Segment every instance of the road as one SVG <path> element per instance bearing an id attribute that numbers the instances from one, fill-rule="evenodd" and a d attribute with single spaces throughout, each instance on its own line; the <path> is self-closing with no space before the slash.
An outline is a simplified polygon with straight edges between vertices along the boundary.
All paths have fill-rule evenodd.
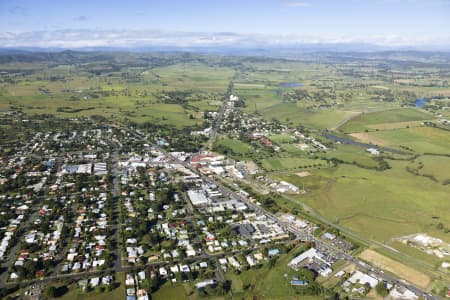
<path id="1" fill-rule="evenodd" d="M 41 283 L 56 282 L 65 279 L 85 279 L 94 276 L 102 276 L 103 274 L 107 274 L 111 272 L 135 272 L 152 267 L 161 267 L 184 263 L 189 262 L 187 263 L 199 262 L 209 260 L 211 264 L 216 264 L 218 258 L 230 256 L 238 254 L 242 252 L 250 251 L 259 249 L 259 246 L 253 248 L 207 254 L 206 253 L 195 257 L 182 259 L 178 260 L 176 259 L 168 261 L 167 260 L 163 261 L 150 262 L 143 265 L 122 266 L 118 267 L 116 266 L 109 268 L 78 272 L 76 273 L 71 273 L 54 275 L 37 279 L 27 280 L 21 280 L 20 285 L 29 285 L 37 283 Z M 16 282 L 1 282 L 0 288 L 12 287 L 20 283 Z M 224 280 L 223 274 L 217 274 L 217 279 Z"/>
<path id="2" fill-rule="evenodd" d="M 223 101 L 220 109 L 213 123 L 213 125 L 210 134 L 210 138 L 207 144 L 207 148 L 211 149 L 211 148 L 214 144 L 217 137 L 220 126 L 222 123 L 223 118 L 225 111 L 227 102 L 229 98 L 229 94 L 227 93 Z M 198 152 L 202 153 L 205 149 L 205 146 Z"/>
<path id="3" fill-rule="evenodd" d="M 112 193 L 114 213 L 113 220 L 114 224 L 113 227 L 115 238 L 114 236 L 116 246 L 114 250 L 115 261 L 114 262 L 114 269 L 119 271 L 122 267 L 122 261 L 120 248 L 121 246 L 119 242 L 119 226 L 118 222 L 119 218 L 119 206 L 120 195 L 119 176 L 118 155 L 118 151 L 117 147 L 113 146 L 111 159 L 112 158 L 111 174 L 113 178 L 112 187 Z"/>
<path id="4" fill-rule="evenodd" d="M 5 282 L 8 278 L 7 277 L 8 274 L 7 269 L 12 266 L 18 254 L 19 249 L 23 236 L 26 231 L 26 229 L 30 227 L 32 222 L 35 220 L 38 215 L 39 209 L 39 204 L 36 204 L 33 210 L 28 217 L 25 223 L 21 225 L 16 234 L 17 242 L 8 250 L 8 254 L 7 259 L 3 263 L 1 268 L 5 270 L 0 276 L 0 285 Z"/>
<path id="5" fill-rule="evenodd" d="M 306 238 L 313 242 L 318 246 L 328 249 L 334 254 L 336 258 L 344 260 L 355 265 L 360 270 L 367 273 L 370 273 L 381 279 L 404 287 L 412 291 L 420 297 L 427 299 L 440 299 L 440 298 L 427 292 L 412 284 L 385 273 L 381 270 L 362 261 L 357 258 L 352 256 L 320 239 L 319 239 L 311 235 Z M 164 149 L 158 146 L 154 146 L 154 148 L 169 157 L 174 161 L 182 165 L 201 177 L 205 182 L 214 183 L 219 189 L 223 195 L 227 195 L 236 199 L 240 200 L 248 205 L 248 207 L 259 213 L 264 214 L 268 217 L 282 226 L 288 231 L 297 236 L 303 236 L 305 234 L 290 224 L 283 222 L 276 216 L 268 211 L 245 198 L 223 185 L 221 181 L 217 181 L 205 175 L 198 173 L 188 162 L 180 160 L 173 156 Z M 147 137 L 126 128 L 122 128 L 141 140 L 146 143 L 152 144 Z M 205 256 L 205 258 L 212 256 L 205 254 L 198 257 L 200 258 Z"/>

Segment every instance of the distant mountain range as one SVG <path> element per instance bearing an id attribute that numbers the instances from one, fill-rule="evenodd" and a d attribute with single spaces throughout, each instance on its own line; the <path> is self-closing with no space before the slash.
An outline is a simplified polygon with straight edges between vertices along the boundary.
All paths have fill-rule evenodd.
<path id="1" fill-rule="evenodd" d="M 160 45 L 129 47 L 104 46 L 92 47 L 79 47 L 75 48 L 71 47 L 2 47 L 0 44 L 0 53 L 39 52 L 61 52 L 67 50 L 95 52 L 99 51 L 104 52 L 187 52 L 200 53 L 223 54 L 254 55 L 268 55 L 294 53 L 331 52 L 363 52 L 402 51 L 433 52 L 450 52 L 450 50 L 443 49 L 439 47 L 429 47 L 429 49 L 415 46 L 401 47 L 389 47 L 370 44 L 344 43 L 321 43 L 319 44 L 300 44 L 294 45 L 272 46 L 257 45 L 253 47 L 247 46 L 169 46 Z"/>

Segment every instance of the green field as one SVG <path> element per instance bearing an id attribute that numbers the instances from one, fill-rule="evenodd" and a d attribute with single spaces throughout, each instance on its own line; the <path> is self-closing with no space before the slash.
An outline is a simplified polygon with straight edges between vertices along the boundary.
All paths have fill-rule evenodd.
<path id="1" fill-rule="evenodd" d="M 180 128 L 186 126 L 199 125 L 203 123 L 203 110 L 217 111 L 234 71 L 230 68 L 214 66 L 210 66 L 205 62 L 172 64 L 168 66 L 153 68 L 129 68 L 127 73 L 119 72 L 111 72 L 106 77 L 92 76 L 81 67 L 59 65 L 46 68 L 18 80 L 13 84 L 0 84 L 0 109 L 8 109 L 14 107 L 19 107 L 25 112 L 31 114 L 52 114 L 59 117 L 88 117 L 96 115 L 107 117 L 110 121 L 123 122 L 128 120 L 140 123 L 149 122 L 155 124 L 170 124 Z M 188 96 L 183 99 L 186 103 L 161 103 L 158 95 L 168 91 L 176 91 L 187 92 Z M 54 81 L 54 77 L 62 79 Z"/>
<path id="2" fill-rule="evenodd" d="M 340 165 L 336 168 L 316 170 L 312 171 L 312 176 L 297 180 L 304 184 L 308 193 L 297 198 L 306 203 L 330 220 L 372 239 L 380 241 L 386 241 L 394 237 L 420 232 L 424 232 L 450 240 L 450 236 L 436 229 L 437 220 L 446 224 L 450 223 L 450 218 L 447 212 L 448 205 L 446 200 L 450 192 L 450 187 L 432 181 L 425 177 L 412 175 L 405 170 L 408 162 L 390 161 L 392 169 L 381 172 L 364 169 L 350 165 Z"/>
<path id="3" fill-rule="evenodd" d="M 168 299 L 173 300 L 197 300 L 201 299 L 216 300 L 220 300 L 229 299 L 229 296 L 218 296 L 214 295 L 208 296 L 204 296 L 198 293 L 195 287 L 190 283 L 182 283 L 184 284 L 177 283 L 173 284 L 169 282 L 167 282 L 160 287 L 156 292 L 151 295 L 151 300 L 164 300 Z"/>
<path id="4" fill-rule="evenodd" d="M 299 251 L 292 250 L 289 255 L 282 255 L 277 261 L 275 267 L 269 268 L 267 264 L 260 268 L 254 268 L 247 271 L 243 271 L 239 275 L 229 272 L 226 274 L 226 278 L 232 281 L 232 289 L 235 299 L 242 299 L 249 300 L 257 298 L 260 299 L 277 300 L 300 299 L 323 299 L 323 297 L 315 296 L 301 296 L 296 294 L 296 288 L 290 285 L 290 279 L 297 274 L 295 271 L 287 267 L 288 262 L 293 258 L 293 254 L 299 252 Z"/>
<path id="5" fill-rule="evenodd" d="M 403 109 L 394 109 L 364 114 L 361 114 L 351 119 L 338 129 L 346 133 L 353 132 L 361 132 L 367 130 L 373 130 L 373 126 L 369 126 L 372 125 L 394 123 L 406 122 L 411 121 L 421 121 L 426 120 L 433 119 L 433 116 L 417 109 L 409 108 Z"/>
<path id="6" fill-rule="evenodd" d="M 0 111 L 26 114 L 49 114 L 64 118 L 104 116 L 108 123 L 164 125 L 177 128 L 211 126 L 204 118 L 206 111 L 218 111 L 228 93 L 236 94 L 242 101 L 236 109 L 265 120 L 278 127 L 281 123 L 308 136 L 320 137 L 326 128 L 338 136 L 351 135 L 351 139 L 404 151 L 397 153 L 382 152 L 378 160 L 360 146 L 328 143 L 333 148 L 326 152 L 314 149 L 300 150 L 296 143 L 304 143 L 286 134 L 275 134 L 266 128 L 269 138 L 281 148 L 276 151 L 256 141 L 244 140 L 253 128 L 241 133 L 242 140 L 235 138 L 236 132 L 220 131 L 213 150 L 238 160 L 250 160 L 258 164 L 273 180 L 284 180 L 306 190 L 306 194 L 276 198 L 282 211 L 303 213 L 301 202 L 341 229 L 345 228 L 361 237 L 376 240 L 430 264 L 437 265 L 441 260 L 392 240 L 396 237 L 421 232 L 450 241 L 449 197 L 450 193 L 450 126 L 440 119 L 450 119 L 449 100 L 444 98 L 450 96 L 450 65 L 448 57 L 439 54 L 385 53 L 331 55 L 303 53 L 301 59 L 277 59 L 258 57 L 217 56 L 188 53 L 81 53 L 70 51 L 58 54 L 48 53 L 36 59 L 25 53 L 25 60 L 4 58 L 0 64 Z M 231 280 L 235 299 L 319 299 L 314 297 L 299 297 L 283 275 L 294 275 L 286 266 L 289 255 L 283 255 L 273 269 L 266 266 L 245 271 L 238 275 L 230 271 L 225 275 Z M 152 299 L 201 299 L 189 283 L 165 284 L 152 295 Z M 124 299 L 125 289 L 121 273 L 122 285 L 108 293 L 82 293 L 74 286 L 60 299 Z M 420 97 L 436 97 L 420 109 L 414 107 L 414 100 Z M 179 137 L 174 134 L 181 147 L 186 147 L 184 140 L 189 133 L 190 128 Z M 383 171 L 375 170 L 385 161 L 391 169 Z M 157 129 L 148 136 L 174 131 Z M 285 82 L 302 83 L 296 87 L 285 87 Z M 423 121 L 431 121 L 444 129 L 435 128 Z M 337 166 L 329 165 L 326 160 L 334 158 Z M 310 176 L 300 177 L 300 171 L 309 171 Z"/>
<path id="7" fill-rule="evenodd" d="M 404 146 L 410 148 L 416 152 L 423 153 L 450 154 L 450 135 L 448 131 L 429 127 L 421 127 L 415 128 L 400 129 L 385 131 L 372 132 L 368 135 L 372 135 L 383 142 L 383 146 L 395 147 Z"/>
<path id="8" fill-rule="evenodd" d="M 286 134 L 275 134 L 277 135 L 272 135 L 268 138 L 273 142 L 279 144 L 287 143 L 291 143 L 295 141 L 295 139 L 293 136 Z"/>
<path id="9" fill-rule="evenodd" d="M 291 103 L 280 103 L 275 105 L 270 106 L 258 111 L 260 114 L 268 119 L 274 118 L 284 122 L 296 125 L 305 125 L 310 127 L 322 129 L 327 128 L 331 128 L 337 125 L 340 121 L 354 114 L 353 112 L 338 110 L 339 109 L 331 110 L 323 109 L 307 110 L 299 104 Z"/>
<path id="10" fill-rule="evenodd" d="M 327 166 L 327 162 L 323 160 L 306 158 L 298 158 L 294 157 L 280 158 L 274 157 L 272 158 L 268 158 L 261 161 L 263 168 L 269 171 L 273 171 L 290 170 L 294 169 L 303 168 L 322 167 Z"/>
<path id="11" fill-rule="evenodd" d="M 226 149 L 232 153 L 239 155 L 248 155 L 254 152 L 254 149 L 252 145 L 248 144 L 237 139 L 233 139 L 226 137 L 220 137 L 216 142 L 217 145 Z"/>
<path id="12" fill-rule="evenodd" d="M 412 168 L 416 169 L 419 174 L 427 176 L 432 176 L 439 182 L 443 183 L 450 179 L 450 157 L 446 156 L 432 156 L 426 155 L 420 157 L 416 159 L 412 165 Z"/>
<path id="13" fill-rule="evenodd" d="M 355 163 L 366 167 L 373 168 L 378 166 L 378 163 L 374 159 L 364 148 L 356 146 L 344 144 L 337 144 L 334 146 L 336 149 L 327 153 L 326 158 L 335 158 L 343 161 L 347 163 Z"/>

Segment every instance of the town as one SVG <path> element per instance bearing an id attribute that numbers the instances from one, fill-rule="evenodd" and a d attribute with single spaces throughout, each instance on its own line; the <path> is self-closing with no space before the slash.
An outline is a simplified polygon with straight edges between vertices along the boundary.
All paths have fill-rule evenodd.
<path id="1" fill-rule="evenodd" d="M 273 180 L 261 174 L 255 163 L 239 161 L 223 154 L 203 149 L 198 152 L 175 151 L 167 141 L 161 142 L 161 137 L 145 134 L 142 130 L 95 122 L 88 119 L 71 119 L 63 127 L 29 131 L 29 137 L 1 161 L 2 186 L 1 207 L 1 237 L 0 258 L 2 262 L 1 287 L 4 292 L 23 287 L 27 298 L 55 297 L 63 289 L 74 289 L 82 293 L 101 293 L 124 287 L 123 299 L 148 299 L 164 284 L 192 283 L 192 293 L 203 295 L 222 295 L 231 293 L 231 275 L 266 266 L 271 268 L 280 263 L 281 257 L 292 257 L 284 266 L 288 270 L 281 279 L 298 294 L 314 293 L 320 289 L 318 282 L 334 281 L 337 290 L 350 297 L 363 297 L 374 289 L 398 299 L 436 298 L 414 285 L 398 279 L 351 255 L 358 246 L 331 228 L 327 229 L 305 218 L 272 209 L 270 197 L 275 194 L 296 194 L 304 192 L 289 182 Z M 288 133 L 297 136 L 309 147 L 325 152 L 328 148 L 315 139 L 282 125 L 266 122 L 236 112 L 232 109 L 239 96 L 230 95 L 224 103 L 223 116 L 215 115 L 221 122 L 201 133 L 211 138 L 213 130 L 240 135 L 253 132 L 248 138 L 273 151 L 278 151 L 265 136 L 275 133 Z M 25 129 L 33 128 L 39 120 L 24 119 L 14 115 Z M 245 183 L 262 187 L 260 196 L 245 188 Z M 4 123 L 12 116 L 3 116 Z M 63 282 L 62 287 L 53 285 Z"/>

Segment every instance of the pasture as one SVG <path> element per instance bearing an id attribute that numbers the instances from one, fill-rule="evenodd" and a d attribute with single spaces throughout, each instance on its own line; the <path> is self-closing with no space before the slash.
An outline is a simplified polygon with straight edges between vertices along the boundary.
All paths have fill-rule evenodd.
<path id="1" fill-rule="evenodd" d="M 290 170 L 294 169 L 303 168 L 324 167 L 327 166 L 327 162 L 323 160 L 306 158 L 288 157 L 272 157 L 265 159 L 261 160 L 261 163 L 264 169 L 268 171 L 273 171 Z"/>
<path id="2" fill-rule="evenodd" d="M 233 139 L 226 137 L 220 137 L 216 142 L 217 146 L 221 147 L 229 150 L 230 154 L 245 155 L 249 155 L 254 152 L 255 149 L 254 149 L 252 145 L 248 144 L 237 139 Z"/>
<path id="3" fill-rule="evenodd" d="M 130 67 L 124 72 L 109 72 L 107 76 L 94 76 L 81 70 L 81 67 L 60 65 L 35 70 L 25 77 L 14 77 L 15 81 L 0 84 L 0 109 L 6 110 L 15 107 L 21 108 L 25 113 L 34 114 L 52 114 L 58 117 L 68 118 L 77 117 L 88 117 L 96 115 L 102 116 L 116 122 L 123 122 L 130 120 L 139 123 L 149 122 L 159 124 L 168 124 L 180 127 L 204 124 L 202 111 L 216 111 L 219 107 L 234 71 L 230 68 L 225 67 L 211 66 L 205 63 L 180 63 L 164 67 L 148 68 L 134 68 Z M 162 93 L 171 91 L 187 93 L 187 96 L 179 102 L 175 101 L 170 102 L 160 99 Z"/>
<path id="4" fill-rule="evenodd" d="M 278 104 L 267 107 L 258 111 L 262 116 L 268 119 L 274 118 L 286 123 L 294 125 L 303 125 L 314 128 L 322 129 L 335 127 L 338 124 L 343 120 L 354 114 L 353 112 L 346 111 L 335 109 L 334 110 L 328 109 L 313 109 L 309 110 L 302 107 L 297 103 L 278 103 Z"/>
<path id="5" fill-rule="evenodd" d="M 420 232 L 424 232 L 450 240 L 450 236 L 443 231 L 436 229 L 437 222 L 450 223 L 450 218 L 447 213 L 448 207 L 446 200 L 450 191 L 450 187 L 434 182 L 427 178 L 413 175 L 406 171 L 407 162 L 399 161 L 389 161 L 393 169 L 382 171 L 375 171 L 344 164 L 334 168 L 314 170 L 310 171 L 311 176 L 301 178 L 293 174 L 289 176 L 284 174 L 277 176 L 298 186 L 304 185 L 308 194 L 296 196 L 299 201 L 304 202 L 328 219 L 369 238 L 384 242 L 398 236 Z"/>
<path id="6" fill-rule="evenodd" d="M 382 130 L 385 129 L 391 129 L 411 125 L 415 125 L 418 123 L 408 123 L 414 121 L 423 121 L 433 119 L 433 116 L 423 111 L 412 108 L 400 108 L 398 109 L 394 109 L 362 114 L 358 115 L 351 119 L 340 127 L 339 128 L 340 131 L 348 133 L 367 131 L 372 131 L 376 129 Z"/>
<path id="7" fill-rule="evenodd" d="M 353 163 L 361 165 L 366 167 L 373 168 L 377 167 L 379 165 L 375 160 L 364 148 L 352 145 L 344 144 L 336 144 L 333 146 L 335 150 L 330 151 L 326 154 L 326 158 L 335 158 L 343 161 L 347 163 Z"/>
<path id="8" fill-rule="evenodd" d="M 450 181 L 450 172 L 449 174 L 450 166 L 450 157 L 446 156 L 438 156 L 424 155 L 419 157 L 412 162 L 410 166 L 413 170 L 417 171 L 417 173 L 423 176 L 427 176 L 433 178 L 438 182 L 444 184 L 448 184 Z"/>
<path id="9" fill-rule="evenodd" d="M 428 127 L 419 127 L 417 128 L 412 128 L 400 129 L 385 131 L 372 132 L 368 135 L 373 136 L 377 139 L 382 141 L 383 145 L 390 147 L 401 147 L 401 146 L 409 148 L 416 152 L 421 153 L 450 154 L 450 135 L 448 131 L 436 128 Z"/>

